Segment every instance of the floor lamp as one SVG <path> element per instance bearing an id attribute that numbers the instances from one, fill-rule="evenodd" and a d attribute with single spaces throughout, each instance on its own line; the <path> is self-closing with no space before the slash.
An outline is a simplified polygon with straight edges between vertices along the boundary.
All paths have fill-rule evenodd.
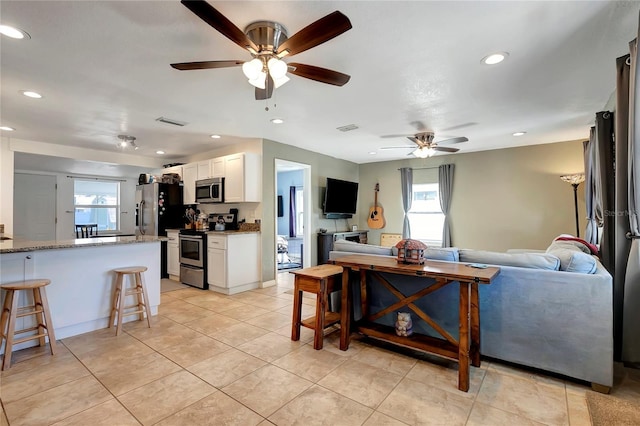
<path id="1" fill-rule="evenodd" d="M 576 237 L 580 237 L 579 226 L 578 204 L 577 201 L 577 189 L 580 183 L 584 182 L 585 178 L 584 173 L 577 173 L 579 174 L 563 175 L 559 177 L 564 181 L 571 184 L 573 188 L 574 196 L 575 219 L 576 223 Z"/>

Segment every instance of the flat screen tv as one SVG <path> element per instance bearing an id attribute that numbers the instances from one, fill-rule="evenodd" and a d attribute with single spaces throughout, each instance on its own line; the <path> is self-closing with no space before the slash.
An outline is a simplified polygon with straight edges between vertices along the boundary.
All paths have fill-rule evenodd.
<path id="1" fill-rule="evenodd" d="M 358 183 L 331 178 L 327 178 L 324 202 L 323 211 L 327 218 L 331 219 L 346 218 L 351 218 L 356 213 L 358 189 Z"/>

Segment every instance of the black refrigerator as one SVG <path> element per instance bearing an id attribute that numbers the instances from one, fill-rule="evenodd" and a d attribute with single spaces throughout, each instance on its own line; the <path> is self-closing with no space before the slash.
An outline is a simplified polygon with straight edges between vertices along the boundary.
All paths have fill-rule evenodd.
<path id="1" fill-rule="evenodd" d="M 179 229 L 184 227 L 183 187 L 181 184 L 149 183 L 136 186 L 136 235 L 163 236 L 167 235 L 167 229 Z M 161 242 L 161 263 L 162 267 L 161 274 L 162 278 L 168 278 L 167 267 L 167 241 Z"/>

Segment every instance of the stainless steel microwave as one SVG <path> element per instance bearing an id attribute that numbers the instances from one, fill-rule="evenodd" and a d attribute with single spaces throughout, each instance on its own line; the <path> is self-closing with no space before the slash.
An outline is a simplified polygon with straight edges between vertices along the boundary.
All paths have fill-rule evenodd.
<path id="1" fill-rule="evenodd" d="M 224 202 L 224 178 L 220 177 L 200 180 L 196 181 L 195 193 L 196 197 L 196 202 L 201 203 L 220 203 Z"/>

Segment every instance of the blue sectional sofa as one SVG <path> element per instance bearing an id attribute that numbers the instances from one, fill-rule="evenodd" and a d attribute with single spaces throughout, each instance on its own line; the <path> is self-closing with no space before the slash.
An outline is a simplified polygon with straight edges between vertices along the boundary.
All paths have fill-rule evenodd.
<path id="1" fill-rule="evenodd" d="M 595 389 L 605 390 L 613 384 L 613 344 L 612 277 L 594 256 L 576 254 L 566 242 L 551 245 L 546 253 L 500 253 L 452 248 L 442 249 L 427 249 L 426 257 L 436 261 L 477 262 L 501 266 L 500 275 L 489 285 L 480 285 L 481 339 L 481 354 L 490 357 L 559 374 L 592 383 Z M 445 287 L 420 300 L 415 303 L 454 336 L 458 337 L 458 285 L 456 283 Z M 350 254 L 366 254 L 370 256 L 394 256 L 393 248 L 336 241 L 330 256 L 331 260 Z M 372 279 L 367 290 L 372 314 L 397 300 L 391 293 Z M 406 295 L 434 282 L 424 278 L 383 274 L 382 275 Z M 440 337 L 437 333 L 413 314 L 414 331 Z M 361 318 L 358 289 L 354 297 L 354 317 Z M 396 315 L 391 313 L 377 321 L 393 327 Z M 568 267 L 585 272 L 567 272 Z"/>

